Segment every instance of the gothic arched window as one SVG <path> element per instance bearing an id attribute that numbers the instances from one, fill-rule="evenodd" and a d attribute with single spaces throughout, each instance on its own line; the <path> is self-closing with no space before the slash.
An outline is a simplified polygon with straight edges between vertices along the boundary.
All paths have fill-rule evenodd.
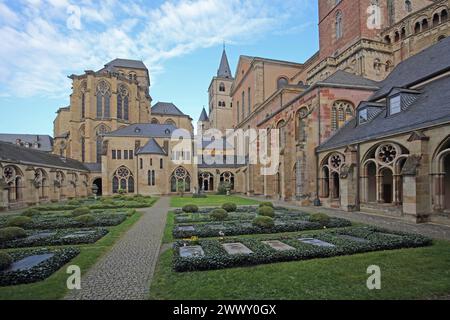
<path id="1" fill-rule="evenodd" d="M 354 109 L 353 105 L 349 102 L 345 101 L 335 101 L 331 110 L 331 125 L 332 131 L 334 131 L 338 129 L 342 126 L 348 121 L 352 119 L 354 115 Z"/>
<path id="2" fill-rule="evenodd" d="M 97 128 L 96 135 L 97 135 L 96 142 L 96 161 L 97 163 L 101 163 L 101 159 L 103 148 L 103 136 L 110 131 L 109 128 L 102 124 Z"/>
<path id="3" fill-rule="evenodd" d="M 132 193 L 134 193 L 134 180 L 133 175 L 130 170 L 126 167 L 125 166 L 121 166 L 114 173 L 112 186 L 113 188 L 112 193 L 118 193 L 120 189 L 121 190 L 125 192 Z"/>
<path id="4" fill-rule="evenodd" d="M 118 89 L 117 98 L 117 117 L 118 119 L 122 119 L 128 121 L 129 119 L 129 92 L 126 86 L 124 85 L 120 85 Z"/>
<path id="5" fill-rule="evenodd" d="M 96 112 L 97 118 L 101 119 L 106 118 L 110 118 L 110 102 L 111 92 L 109 84 L 105 81 L 103 80 L 98 83 L 97 88 L 96 94 L 97 96 L 97 108 Z"/>
<path id="6" fill-rule="evenodd" d="M 336 15 L 336 23 L 335 21 L 336 27 L 336 39 L 338 39 L 342 38 L 343 34 L 343 21 L 342 12 L 340 11 L 338 11 Z"/>
<path id="7" fill-rule="evenodd" d="M 182 186 L 184 186 L 184 191 L 186 192 L 190 192 L 191 188 L 191 179 L 189 174 L 186 169 L 182 167 L 178 167 L 172 174 L 170 179 L 171 191 L 171 192 L 175 192 L 179 191 L 178 189 Z"/>
<path id="8" fill-rule="evenodd" d="M 286 77 L 282 77 L 277 80 L 277 89 L 280 89 L 286 87 L 288 84 L 288 79 Z"/>
<path id="9" fill-rule="evenodd" d="M 83 119 L 85 118 L 86 108 L 86 98 L 87 84 L 84 80 L 80 86 L 80 90 L 81 108 L 81 118 Z"/>
<path id="10" fill-rule="evenodd" d="M 225 84 L 224 83 L 220 83 L 219 87 L 219 91 L 221 92 L 225 92 Z"/>

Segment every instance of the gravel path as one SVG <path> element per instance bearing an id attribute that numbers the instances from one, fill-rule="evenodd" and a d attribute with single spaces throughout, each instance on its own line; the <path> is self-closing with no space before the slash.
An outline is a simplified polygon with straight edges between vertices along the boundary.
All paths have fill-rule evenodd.
<path id="1" fill-rule="evenodd" d="M 82 289 L 78 291 L 73 291 L 68 294 L 65 299 L 70 300 L 143 300 L 148 298 L 150 281 L 153 275 L 154 269 L 157 262 L 166 221 L 167 213 L 169 209 L 169 197 L 162 197 L 154 206 L 143 210 L 143 216 L 113 247 L 95 266 L 91 268 L 83 278 L 81 283 Z"/>
<path id="2" fill-rule="evenodd" d="M 431 223 L 417 224 L 394 217 L 372 214 L 361 212 L 347 212 L 340 210 L 321 207 L 300 207 L 288 202 L 272 200 L 265 200 L 259 197 L 244 197 L 246 198 L 263 201 L 272 201 L 275 205 L 284 207 L 297 209 L 313 213 L 318 212 L 322 212 L 335 217 L 344 218 L 357 223 L 362 223 L 397 231 L 417 233 L 426 236 L 437 239 L 450 240 L 450 226 L 446 225 Z"/>

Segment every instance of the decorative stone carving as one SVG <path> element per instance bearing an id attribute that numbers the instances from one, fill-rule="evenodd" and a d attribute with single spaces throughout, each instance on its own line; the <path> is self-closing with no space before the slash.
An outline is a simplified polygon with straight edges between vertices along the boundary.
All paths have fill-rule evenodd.
<path id="1" fill-rule="evenodd" d="M 402 175 L 406 175 L 413 176 L 417 175 L 417 169 L 420 165 L 420 160 L 421 162 L 422 156 L 420 155 L 412 155 L 408 157 L 403 167 L 402 171 Z"/>
<path id="2" fill-rule="evenodd" d="M 350 174 L 352 176 L 355 165 L 353 164 L 345 164 L 341 167 L 340 174 L 340 178 L 343 179 L 347 179 Z"/>

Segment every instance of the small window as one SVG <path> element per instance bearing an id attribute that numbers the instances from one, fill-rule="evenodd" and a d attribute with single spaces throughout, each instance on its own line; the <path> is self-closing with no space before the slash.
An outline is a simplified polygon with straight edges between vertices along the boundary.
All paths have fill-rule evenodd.
<path id="1" fill-rule="evenodd" d="M 368 111 L 367 109 L 363 109 L 359 111 L 359 123 L 362 124 L 367 122 L 368 120 Z"/>
<path id="2" fill-rule="evenodd" d="M 134 151 L 130 150 L 128 151 L 129 157 L 130 158 L 128 159 L 133 160 L 134 157 L 133 152 Z"/>
<path id="3" fill-rule="evenodd" d="M 225 92 L 225 84 L 224 83 L 220 83 L 219 87 L 219 91 L 221 92 Z"/>
<path id="4" fill-rule="evenodd" d="M 121 160 L 122 156 L 121 155 L 121 150 L 117 150 L 117 159 L 120 160 Z"/>
<path id="5" fill-rule="evenodd" d="M 140 160 L 140 169 L 143 169 L 143 159 L 142 158 L 138 160 Z"/>
<path id="6" fill-rule="evenodd" d="M 116 159 L 117 158 L 116 151 L 117 150 L 112 150 L 112 159 Z"/>
<path id="7" fill-rule="evenodd" d="M 150 166 L 153 166 L 153 162 L 151 157 L 150 162 Z"/>
<path id="8" fill-rule="evenodd" d="M 128 150 L 124 150 L 124 160 L 128 160 Z"/>
<path id="9" fill-rule="evenodd" d="M 163 169 L 163 159 L 160 159 L 160 169 Z"/>
<path id="10" fill-rule="evenodd" d="M 390 115 L 393 115 L 401 112 L 401 97 L 399 94 L 398 96 L 392 97 L 390 100 L 390 104 L 389 111 Z"/>

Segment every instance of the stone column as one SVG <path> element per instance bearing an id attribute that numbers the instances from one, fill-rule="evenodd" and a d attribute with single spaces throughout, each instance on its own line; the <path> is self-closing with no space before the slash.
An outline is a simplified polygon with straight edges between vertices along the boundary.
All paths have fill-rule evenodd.
<path id="1" fill-rule="evenodd" d="M 395 205 L 399 205 L 402 203 L 401 196 L 401 188 L 403 187 L 401 184 L 402 179 L 402 175 L 400 174 L 395 174 L 393 177 L 394 184 L 393 189 L 393 197 L 394 203 Z"/>
<path id="2" fill-rule="evenodd" d="M 1 179 L 0 182 L 0 211 L 7 210 L 9 205 L 8 194 L 8 189 L 9 187 L 3 179 Z"/>
<path id="3" fill-rule="evenodd" d="M 445 175 L 442 173 L 438 173 L 433 176 L 434 192 L 434 199 L 435 199 L 434 203 L 434 207 L 433 209 L 437 211 L 441 211 L 444 210 L 444 179 Z"/>
<path id="4" fill-rule="evenodd" d="M 383 179 L 382 175 L 377 174 L 376 176 L 376 180 L 377 198 L 377 202 L 380 203 L 384 203 L 383 194 L 383 187 L 382 189 L 383 183 Z"/>

